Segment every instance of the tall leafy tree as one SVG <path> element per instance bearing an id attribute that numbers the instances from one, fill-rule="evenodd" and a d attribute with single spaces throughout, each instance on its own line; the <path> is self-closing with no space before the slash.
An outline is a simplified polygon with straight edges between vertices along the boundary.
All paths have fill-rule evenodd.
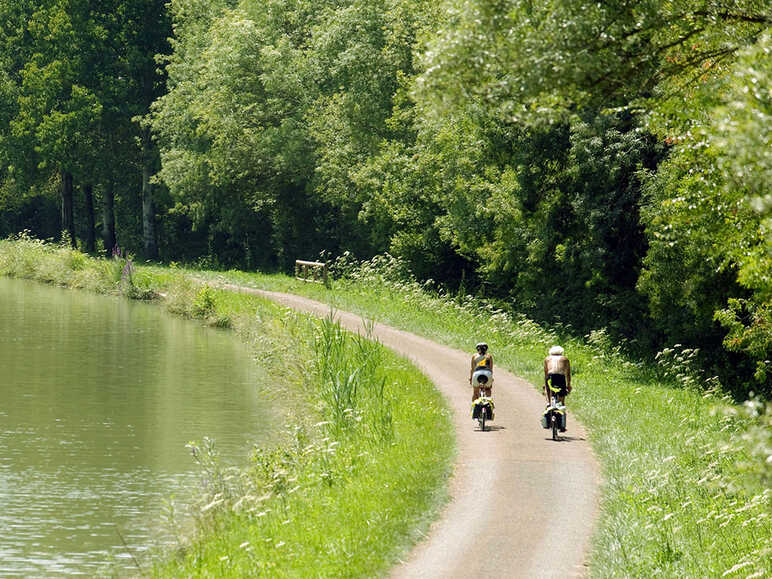
<path id="1" fill-rule="evenodd" d="M 199 225 L 214 231 L 226 227 L 234 240 L 251 252 L 276 255 L 282 266 L 292 262 L 293 254 L 335 249 L 340 241 L 366 247 L 369 241 L 355 225 L 361 201 L 353 187 L 352 173 L 376 148 L 384 133 L 404 49 L 399 38 L 388 40 L 389 19 L 400 20 L 386 5 L 368 1 L 315 3 L 278 1 L 268 2 L 241 1 L 238 6 L 174 4 L 177 32 L 175 50 L 169 61 L 170 91 L 156 106 L 155 124 L 163 150 L 163 167 L 160 175 L 180 202 L 179 211 L 189 213 Z M 203 57 L 195 68 L 188 63 L 195 46 Z M 254 228 L 260 223 L 269 229 L 268 235 Z M 264 239 L 271 239 L 271 246 L 264 247 Z"/>
<path id="2" fill-rule="evenodd" d="M 0 169 L 4 201 L 3 210 L 6 215 L 22 205 L 25 198 L 35 198 L 30 193 L 36 184 L 46 181 L 46 173 L 38 170 L 38 163 L 33 146 L 34 141 L 31 135 L 20 135 L 12 130 L 12 123 L 19 113 L 19 100 L 23 69 L 32 51 L 32 40 L 27 31 L 27 24 L 34 10 L 33 2 L 5 2 L 0 5 L 0 161 L 2 165 Z M 55 231 L 47 232 L 52 235 L 60 231 L 58 223 Z"/>
<path id="3" fill-rule="evenodd" d="M 724 358 L 723 367 L 743 367 L 742 360 L 727 361 L 718 348 L 725 334 L 718 321 L 729 330 L 724 346 L 762 360 L 769 355 L 763 328 L 768 327 L 768 310 L 763 304 L 762 282 L 768 270 L 759 241 L 766 242 L 763 223 L 764 197 L 755 179 L 727 177 L 750 174 L 731 158 L 749 160 L 747 143 L 764 145 L 765 131 L 748 119 L 765 117 L 763 101 L 737 68 L 738 60 L 746 62 L 748 78 L 759 80 L 759 67 L 748 64 L 765 59 L 765 33 L 772 21 L 768 3 L 753 0 L 693 2 L 480 2 L 471 0 L 458 6 L 424 55 L 425 71 L 416 79 L 415 92 L 422 117 L 431 118 L 477 107 L 504 126 L 514 123 L 537 135 L 542 125 L 569 124 L 572 133 L 570 154 L 557 193 L 548 187 L 548 174 L 560 174 L 564 156 L 555 150 L 552 169 L 540 174 L 535 206 L 553 209 L 538 218 L 546 224 L 556 215 L 567 236 L 564 243 L 543 229 L 529 242 L 511 245 L 519 270 L 517 281 L 567 265 L 560 283 L 584 278 L 588 292 L 573 294 L 583 309 L 599 300 L 607 306 L 616 302 L 640 303 L 632 291 L 635 278 L 645 265 L 638 288 L 646 294 L 653 323 L 668 341 L 685 341 L 705 348 L 705 360 Z M 633 123 L 616 135 L 595 129 L 606 108 L 636 112 Z M 642 222 L 637 221 L 642 169 L 648 170 L 648 190 Z M 620 157 L 620 145 L 642 139 L 649 143 L 628 158 Z M 514 224 L 532 221 L 518 204 Z M 522 227 L 509 227 L 506 239 L 522 239 Z M 513 196 L 524 200 L 522 170 Z M 754 97 L 745 100 L 726 96 L 740 89 Z M 669 149 L 671 158 L 658 173 L 657 162 Z M 608 295 L 609 281 L 624 282 Z M 539 260 L 553 253 L 558 264 Z M 633 233 L 635 243 L 617 243 Z"/>
<path id="4" fill-rule="evenodd" d="M 270 99 L 264 75 L 270 72 L 264 59 L 278 60 L 284 53 L 271 44 L 271 28 L 257 26 L 254 18 L 239 10 L 231 10 L 227 3 L 191 2 L 172 2 L 175 37 L 168 62 L 169 92 L 155 104 L 154 125 L 160 143 L 163 164 L 159 175 L 177 201 L 176 213 L 186 215 L 197 229 L 204 232 L 208 249 L 216 251 L 227 263 L 226 252 L 245 253 L 258 263 L 270 263 L 278 247 L 274 244 L 266 246 L 265 240 L 288 230 L 280 223 L 291 217 L 293 195 L 303 193 L 308 155 L 303 153 L 303 139 L 291 114 L 303 92 Z"/>
<path id="5" fill-rule="evenodd" d="M 452 17 L 425 54 L 426 71 L 421 78 L 422 91 L 436 106 L 478 95 L 503 114 L 521 116 L 536 108 L 590 104 L 609 106 L 644 105 L 648 99 L 677 105 L 684 93 L 709 76 L 722 74 L 742 49 L 755 43 L 772 22 L 768 4 L 762 0 L 712 0 L 696 3 L 689 0 L 634 2 L 621 1 L 603 2 L 560 0 L 540 3 L 514 0 L 488 1 L 468 0 L 455 9 Z"/>
<path id="6" fill-rule="evenodd" d="M 651 245 L 640 287 L 648 294 L 659 323 L 671 339 L 705 343 L 706 335 L 713 340 L 711 355 L 716 356 L 717 344 L 722 342 L 729 351 L 744 354 L 731 360 L 731 364 L 739 368 L 750 363 L 757 382 L 768 384 L 772 346 L 772 256 L 768 209 L 765 205 L 772 179 L 770 165 L 772 100 L 768 89 L 770 78 L 770 42 L 768 34 L 755 46 L 743 54 L 726 82 L 726 87 L 713 92 L 715 103 L 703 125 L 675 144 L 674 153 L 658 174 L 650 180 L 651 198 L 645 214 Z"/>
<path id="7" fill-rule="evenodd" d="M 90 164 L 91 140 L 101 112 L 101 104 L 91 90 L 83 84 L 89 56 L 97 47 L 91 40 L 101 35 L 101 30 L 85 10 L 73 10 L 68 2 L 51 1 L 38 4 L 22 23 L 26 25 L 23 34 L 28 42 L 19 74 L 20 84 L 16 117 L 10 122 L 11 132 L 17 143 L 28 144 L 27 151 L 37 153 L 41 168 L 49 168 L 59 173 L 61 182 L 62 228 L 75 244 L 75 233 L 73 207 L 73 175 L 86 173 Z"/>
<path id="8" fill-rule="evenodd" d="M 151 137 L 150 108 L 153 102 L 159 98 L 165 90 L 164 75 L 160 72 L 155 56 L 169 52 L 168 39 L 171 33 L 171 20 L 165 0 L 134 0 L 123 3 L 120 12 L 120 55 L 129 79 L 127 117 L 136 124 L 141 168 L 143 245 L 145 257 L 155 259 L 159 257 L 158 243 L 155 224 L 155 201 L 151 177 L 160 168 L 158 151 Z"/>
<path id="9" fill-rule="evenodd" d="M 3 40 L 10 46 L 3 66 L 16 89 L 5 149 L 16 152 L 7 164 L 15 173 L 38 174 L 44 181 L 47 171 L 60 174 L 63 227 L 74 243 L 77 231 L 83 231 L 85 248 L 94 252 L 94 202 L 99 195 L 103 198 L 103 230 L 107 252 L 115 245 L 114 190 L 117 181 L 135 175 L 139 185 L 143 158 L 148 159 L 146 175 L 152 171 L 152 152 L 147 131 L 132 123 L 132 117 L 147 114 L 151 102 L 159 94 L 161 83 L 153 57 L 164 48 L 170 27 L 163 3 L 146 0 L 128 1 L 106 6 L 72 0 L 51 0 L 46 2 L 20 3 L 5 9 Z M 86 213 L 82 225 L 76 230 L 74 212 L 76 205 Z M 75 204 L 75 195 L 80 190 L 84 200 Z M 138 153 L 143 142 L 148 153 L 142 157 Z M 153 256 L 155 251 L 152 243 L 145 251 Z"/>

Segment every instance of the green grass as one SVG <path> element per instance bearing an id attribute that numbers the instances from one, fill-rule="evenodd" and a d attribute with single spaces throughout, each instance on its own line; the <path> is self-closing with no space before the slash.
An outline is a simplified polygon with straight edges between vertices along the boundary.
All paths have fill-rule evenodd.
<path id="1" fill-rule="evenodd" d="M 469 296 L 445 295 L 432 289 L 431 285 L 405 281 L 397 263 L 383 257 L 363 265 L 342 264 L 346 277 L 334 281 L 330 289 L 282 276 L 228 272 L 188 272 L 190 278 L 205 279 L 214 285 L 225 281 L 254 287 L 301 294 L 465 350 L 481 339 L 489 343 L 497 364 L 539 384 L 544 354 L 549 346 L 560 341 L 572 361 L 574 393 L 569 397 L 569 409 L 587 425 L 592 445 L 603 468 L 601 515 L 593 539 L 590 573 L 596 577 L 772 577 L 772 414 L 761 405 L 734 406 L 717 385 L 693 372 L 689 365 L 690 351 L 678 347 L 663 353 L 658 366 L 652 367 L 628 361 L 601 330 L 583 339 L 570 338 L 563 327 L 550 332 L 527 320 Z M 137 270 L 154 278 L 183 275 L 181 270 L 156 267 Z M 336 556 L 349 556 L 354 538 L 343 539 L 333 548 Z M 230 325 L 237 317 L 220 307 L 213 318 Z M 255 535 L 237 535 L 243 524 L 227 532 L 254 548 Z M 231 555 L 213 548 L 202 561 Z M 340 486 L 339 491 L 357 496 L 357 488 Z M 307 505 L 310 510 L 320 507 L 316 497 Z M 272 528 L 281 535 L 284 526 Z"/>
<path id="2" fill-rule="evenodd" d="M 383 574 L 426 528 L 445 500 L 444 483 L 447 479 L 453 444 L 447 411 L 439 395 L 413 367 L 378 344 L 346 332 L 330 320 L 312 320 L 274 306 L 278 315 L 266 315 L 266 308 L 259 308 L 260 321 L 248 329 L 262 337 L 261 352 L 276 359 L 276 372 L 294 366 L 287 371 L 296 388 L 306 388 L 304 399 L 313 411 L 289 421 L 287 442 L 276 449 L 257 449 L 249 464 L 237 469 L 221 469 L 206 442 L 193 446 L 208 481 L 197 506 L 199 539 L 187 544 L 182 538 L 179 553 L 155 568 L 156 576 L 254 576 L 258 569 L 272 576 L 306 577 L 311 569 L 317 577 L 367 577 Z M 273 403 L 281 414 L 285 396 L 274 394 Z M 228 302 L 232 294 L 216 292 L 216 299 Z M 239 301 L 252 302 L 244 295 L 236 296 Z"/>
<path id="3" fill-rule="evenodd" d="M 581 339 L 565 337 L 566 331 L 548 331 L 529 321 L 468 296 L 443 295 L 417 283 L 401 281 L 386 257 L 348 271 L 348 278 L 336 280 L 331 289 L 281 276 L 233 272 L 204 274 L 210 279 L 302 294 L 427 337 L 440 342 L 469 350 L 479 339 L 489 342 L 496 364 L 530 380 L 537 387 L 541 379 L 543 358 L 549 346 L 560 341 L 572 361 L 574 393 L 569 397 L 569 409 L 587 425 L 592 445 L 603 467 L 601 517 L 593 541 L 590 574 L 596 577 L 772 577 L 772 415 L 760 405 L 734 406 L 713 381 L 701 378 L 688 364 L 693 352 L 679 347 L 664 352 L 656 368 L 628 361 L 601 330 Z"/>

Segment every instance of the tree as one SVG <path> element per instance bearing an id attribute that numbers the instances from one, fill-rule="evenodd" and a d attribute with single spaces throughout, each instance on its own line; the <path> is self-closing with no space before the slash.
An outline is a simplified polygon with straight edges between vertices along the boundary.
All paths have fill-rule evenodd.
<path id="1" fill-rule="evenodd" d="M 650 297 L 656 316 L 671 339 L 706 343 L 706 335 L 712 338 L 711 356 L 715 356 L 720 342 L 730 351 L 742 353 L 743 357 L 733 359 L 733 365 L 739 369 L 751 362 L 757 383 L 766 383 L 770 370 L 769 361 L 772 344 L 772 258 L 768 224 L 769 214 L 764 205 L 772 178 L 769 150 L 772 143 L 769 120 L 772 116 L 772 106 L 768 88 L 772 73 L 769 64 L 770 40 L 766 34 L 756 46 L 744 52 L 722 89 L 713 92 L 716 101 L 710 109 L 705 124 L 676 144 L 670 159 L 650 182 L 651 199 L 645 213 L 651 246 L 640 286 Z"/>
<path id="2" fill-rule="evenodd" d="M 503 116 L 523 117 L 536 110 L 553 107 L 592 106 L 624 106 L 677 105 L 683 95 L 708 77 L 722 74 L 744 47 L 754 44 L 772 21 L 767 4 L 760 0 L 713 0 L 697 3 L 686 0 L 667 2 L 601 2 L 566 0 L 542 3 L 507 0 L 488 2 L 469 0 L 455 10 L 447 25 L 430 45 L 425 57 L 426 72 L 420 77 L 419 92 L 437 108 L 477 95 Z"/>
<path id="3" fill-rule="evenodd" d="M 205 252 L 214 250 L 221 255 L 234 250 L 258 255 L 257 263 L 271 263 L 274 252 L 271 246 L 256 249 L 256 245 L 271 239 L 272 231 L 263 229 L 284 184 L 283 167 L 273 165 L 277 159 L 275 146 L 287 143 L 283 137 L 293 134 L 289 118 L 282 123 L 283 114 L 271 116 L 271 107 L 291 106 L 294 100 L 267 102 L 262 80 L 261 51 L 265 45 L 264 33 L 242 11 L 230 12 L 228 2 L 173 2 L 171 6 L 174 23 L 175 36 L 166 67 L 168 75 L 168 92 L 154 104 L 153 127 L 161 148 L 162 165 L 159 176 L 176 201 L 175 214 L 189 217 L 195 231 L 202 231 L 207 238 Z"/>
<path id="4" fill-rule="evenodd" d="M 159 255 L 155 223 L 155 204 L 151 177 L 159 168 L 158 152 L 151 138 L 150 107 L 164 92 L 164 75 L 160 74 L 155 56 L 169 51 L 168 38 L 171 32 L 171 19 L 166 8 L 166 0 L 132 0 L 124 3 L 120 21 L 122 51 L 128 76 L 130 80 L 127 118 L 137 123 L 136 130 L 141 162 L 143 244 L 145 257 L 151 259 L 157 259 Z"/>
<path id="5" fill-rule="evenodd" d="M 132 118 L 147 114 L 150 104 L 160 93 L 162 85 L 154 60 L 155 53 L 164 50 L 170 27 L 163 2 L 149 0 L 128 0 L 108 7 L 74 0 L 48 0 L 41 3 L 22 2 L 2 7 L 4 24 L 0 40 L 8 49 L 2 67 L 14 90 L 5 150 L 10 152 L 5 165 L 19 191 L 29 190 L 36 183 L 47 181 L 47 172 L 59 172 L 63 226 L 72 241 L 82 235 L 87 251 L 95 250 L 95 229 L 94 200 L 101 196 L 103 200 L 103 229 L 106 251 L 111 251 L 116 241 L 114 209 L 115 191 L 133 187 L 135 195 L 142 183 L 142 159 L 146 159 L 145 175 L 153 171 L 153 150 L 146 132 L 144 141 L 138 124 L 132 125 Z M 76 204 L 86 214 L 77 229 L 74 211 Z M 146 177 L 145 198 L 150 201 L 149 181 Z M 149 243 L 147 252 L 155 255 L 155 243 Z M 78 192 L 84 199 L 75 203 Z M 147 154 L 140 156 L 141 145 Z"/>
<path id="6" fill-rule="evenodd" d="M 245 1 L 235 7 L 228 5 L 173 4 L 177 34 L 169 64 L 170 92 L 155 105 L 154 126 L 163 150 L 160 177 L 178 201 L 178 212 L 191 216 L 198 229 L 208 228 L 211 243 L 227 230 L 230 239 L 216 242 L 219 252 L 258 258 L 258 262 L 290 266 L 297 255 L 312 255 L 322 249 L 336 251 L 338 240 L 357 237 L 356 213 L 345 200 L 351 191 L 341 194 L 341 183 L 349 184 L 338 163 L 359 143 L 339 132 L 335 138 L 331 126 L 349 130 L 349 113 L 367 125 L 368 139 L 379 121 L 369 113 L 370 94 L 356 101 L 347 91 L 347 84 L 362 83 L 368 86 L 375 76 L 365 79 L 346 67 L 365 65 L 353 54 L 339 62 L 335 56 L 347 50 L 349 28 L 337 27 L 336 20 L 345 17 L 350 24 L 357 19 L 365 37 L 379 27 L 363 18 L 377 12 L 375 6 L 276 1 L 269 3 Z"/>
<path id="7" fill-rule="evenodd" d="M 466 115 L 469 110 L 481 110 L 501 126 L 515 125 L 535 137 L 545 125 L 571 127 L 571 154 L 567 160 L 559 149 L 537 166 L 539 187 L 529 188 L 522 168 L 511 195 L 527 203 L 514 205 L 504 239 L 509 240 L 510 258 L 497 263 L 514 263 L 517 295 L 536 295 L 521 285 L 540 271 L 561 271 L 561 283 L 573 288 L 571 297 L 591 312 L 619 311 L 620 299 L 642 315 L 642 305 L 632 289 L 638 274 L 653 325 L 667 341 L 686 341 L 704 348 L 706 360 L 741 369 L 745 363 L 735 355 L 730 362 L 719 346 L 748 354 L 760 364 L 769 356 L 765 335 L 770 313 L 762 296 L 768 268 L 763 214 L 766 195 L 758 179 L 749 179 L 752 153 L 768 148 L 764 129 L 749 119 L 767 119 L 763 99 L 736 67 L 736 62 L 756 63 L 768 57 L 765 32 L 772 21 L 767 4 L 759 1 L 659 2 L 481 2 L 470 0 L 453 12 L 424 55 L 425 70 L 416 80 L 414 95 L 423 118 Z M 600 118 L 614 118 L 605 111 L 633 113 L 629 127 L 616 135 L 591 128 Z M 542 224 L 557 218 L 567 237 L 561 241 L 548 228 L 528 230 L 529 206 L 540 208 Z M 643 169 L 648 175 L 642 223 L 637 223 Z M 764 83 L 757 64 L 745 77 Z M 489 254 L 507 255 L 506 240 Z M 769 182 L 764 166 L 753 173 Z M 754 97 L 740 100 L 740 90 Z M 647 145 L 629 148 L 636 140 Z M 632 232 L 634 239 L 618 243 Z M 512 157 L 513 169 L 521 163 Z"/>
<path id="8" fill-rule="evenodd" d="M 78 10 L 67 2 L 50 1 L 40 4 L 21 24 L 26 24 L 25 35 L 29 35 L 24 62 L 19 72 L 20 85 L 18 94 L 16 115 L 10 124 L 11 132 L 17 143 L 24 143 L 28 152 L 36 152 L 40 168 L 51 168 L 60 174 L 61 186 L 62 228 L 75 246 L 75 227 L 73 208 L 73 175 L 86 175 L 93 164 L 93 138 L 101 113 L 101 104 L 95 94 L 81 82 L 86 75 L 89 57 L 99 48 L 93 40 L 100 38 L 103 31 L 84 9 Z"/>

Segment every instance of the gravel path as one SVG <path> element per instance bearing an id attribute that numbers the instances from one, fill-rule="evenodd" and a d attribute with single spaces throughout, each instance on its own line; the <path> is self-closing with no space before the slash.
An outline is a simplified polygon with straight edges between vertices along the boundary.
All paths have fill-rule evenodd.
<path id="1" fill-rule="evenodd" d="M 583 428 L 568 414 L 568 431 L 561 442 L 552 441 L 550 432 L 541 428 L 538 421 L 544 406 L 544 398 L 528 382 L 496 367 L 493 395 L 496 405 L 496 415 L 490 431 L 480 432 L 470 416 L 471 390 L 467 383 L 472 344 L 468 353 L 442 346 L 421 337 L 376 323 L 374 335 L 385 345 L 410 359 L 428 376 L 447 399 L 452 409 L 458 453 L 450 488 L 450 500 L 440 519 L 433 524 L 427 537 L 390 573 L 393 578 L 439 578 L 496 577 L 507 578 L 580 577 L 586 575 L 586 563 L 598 502 L 599 470 Z M 259 294 L 289 307 L 322 316 L 330 314 L 328 305 L 298 296 L 226 285 L 232 290 Z M 363 330 L 362 318 L 350 313 L 335 311 L 343 326 L 355 332 Z"/>

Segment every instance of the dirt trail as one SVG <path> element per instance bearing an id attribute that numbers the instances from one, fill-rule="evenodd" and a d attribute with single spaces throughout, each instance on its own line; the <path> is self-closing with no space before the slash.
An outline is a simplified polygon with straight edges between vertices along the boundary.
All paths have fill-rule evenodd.
<path id="1" fill-rule="evenodd" d="M 382 343 L 410 359 L 428 376 L 447 399 L 452 409 L 458 447 L 458 455 L 450 488 L 450 501 L 441 517 L 431 528 L 428 536 L 390 574 L 396 578 L 517 577 L 530 578 L 583 576 L 597 507 L 599 471 L 582 427 L 569 415 L 567 437 L 557 443 L 537 423 L 544 405 L 543 398 L 529 383 L 499 368 L 495 369 L 494 399 L 496 403 L 496 415 L 491 431 L 480 432 L 470 417 L 471 392 L 467 382 L 471 354 L 443 346 L 412 334 L 376 323 L 373 333 Z M 259 294 L 292 308 L 323 316 L 331 312 L 328 305 L 293 295 L 229 286 L 233 290 Z M 336 316 L 347 330 L 362 331 L 362 317 L 337 310 Z"/>

